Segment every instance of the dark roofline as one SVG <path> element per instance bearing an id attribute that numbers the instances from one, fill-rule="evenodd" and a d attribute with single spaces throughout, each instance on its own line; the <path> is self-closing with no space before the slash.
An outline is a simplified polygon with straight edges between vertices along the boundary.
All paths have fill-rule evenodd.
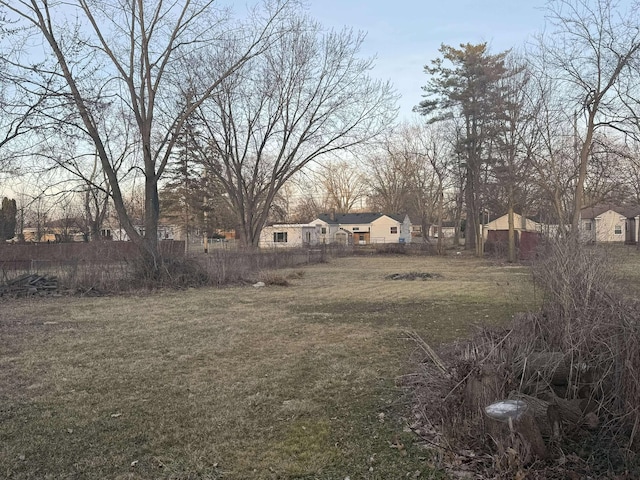
<path id="1" fill-rule="evenodd" d="M 383 216 L 386 216 L 402 224 L 406 215 L 407 214 L 397 213 L 393 214 L 378 212 L 354 212 L 356 213 L 338 214 L 329 214 L 327 213 L 319 214 L 317 218 L 326 223 L 335 225 L 342 224 L 354 224 L 358 223 L 360 224 L 371 223 Z"/>
<path id="2" fill-rule="evenodd" d="M 586 220 L 592 220 L 597 217 L 610 210 L 615 212 L 628 218 L 630 217 L 634 217 L 640 213 L 640 207 L 625 207 L 620 205 L 606 204 L 601 204 L 599 205 L 594 205 L 590 207 L 586 207 L 580 210 L 580 216 Z"/>

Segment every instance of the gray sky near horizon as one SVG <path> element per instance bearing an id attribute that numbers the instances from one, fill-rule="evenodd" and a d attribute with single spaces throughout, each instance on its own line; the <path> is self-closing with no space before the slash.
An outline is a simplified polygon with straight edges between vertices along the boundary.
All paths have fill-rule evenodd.
<path id="1" fill-rule="evenodd" d="M 462 43 L 474 43 L 487 42 L 494 54 L 509 49 L 521 49 L 527 40 L 544 29 L 545 5 L 547 0 L 395 0 L 308 0 L 310 15 L 327 27 L 340 28 L 346 26 L 368 33 L 361 52 L 366 56 L 376 55 L 375 67 L 371 75 L 384 80 L 390 80 L 401 95 L 399 119 L 408 119 L 416 115 L 411 113 L 411 108 L 421 101 L 421 88 L 429 79 L 422 69 L 440 54 L 438 50 L 442 44 L 457 46 Z"/>

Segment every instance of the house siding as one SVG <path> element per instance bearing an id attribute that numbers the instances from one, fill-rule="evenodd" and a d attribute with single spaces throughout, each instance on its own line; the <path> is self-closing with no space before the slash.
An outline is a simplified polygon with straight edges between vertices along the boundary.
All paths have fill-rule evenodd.
<path id="1" fill-rule="evenodd" d="M 320 243 L 318 233 L 321 229 L 313 225 L 287 225 L 283 224 L 265 227 L 261 232 L 259 242 L 259 248 L 297 248 L 316 245 Z M 281 234 L 279 238 L 283 238 L 286 234 L 286 241 L 274 241 L 274 235 Z"/>
<path id="2" fill-rule="evenodd" d="M 594 220 L 594 224 L 592 228 L 592 232 L 595 237 L 595 242 L 624 242 L 626 233 L 626 217 L 612 210 L 609 210 L 597 216 Z M 615 233 L 617 229 L 619 233 Z"/>
<path id="3" fill-rule="evenodd" d="M 355 245 L 363 245 L 373 243 L 410 243 L 412 238 L 411 231 L 411 223 L 409 217 L 405 215 L 401 221 L 384 214 L 349 214 L 342 216 L 338 216 L 336 220 L 329 222 L 319 217 L 311 223 L 319 228 L 319 239 L 321 243 L 346 243 L 350 241 Z M 353 220 L 362 220 L 366 218 L 368 223 L 362 222 L 353 222 Z M 322 228 L 326 229 L 325 234 L 321 232 Z"/>
<path id="4" fill-rule="evenodd" d="M 524 231 L 531 232 L 542 232 L 542 225 L 518 214 L 514 213 L 514 230 L 520 232 Z M 488 231 L 509 231 L 509 223 L 508 214 L 500 217 L 484 225 L 483 231 L 485 240 L 488 238 Z"/>
<path id="5" fill-rule="evenodd" d="M 372 243 L 400 243 L 402 224 L 395 220 L 387 216 L 383 216 L 372 223 L 371 228 Z M 392 233 L 392 228 L 394 228 L 395 233 Z"/>

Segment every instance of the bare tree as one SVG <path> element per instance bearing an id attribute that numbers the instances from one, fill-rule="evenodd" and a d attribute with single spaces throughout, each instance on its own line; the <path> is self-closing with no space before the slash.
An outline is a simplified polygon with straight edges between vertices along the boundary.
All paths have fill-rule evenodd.
<path id="1" fill-rule="evenodd" d="M 38 110 L 43 109 L 47 99 L 47 94 L 50 87 L 51 75 L 46 75 L 40 78 L 45 87 L 41 88 L 19 80 L 15 67 L 9 59 L 14 55 L 20 54 L 22 50 L 19 45 L 14 45 L 10 40 L 14 27 L 4 16 L 0 15 L 0 175 L 17 173 L 19 161 L 24 144 L 17 143 L 19 139 L 34 131 L 37 127 L 34 117 Z"/>
<path id="2" fill-rule="evenodd" d="M 453 133 L 455 127 L 451 121 L 446 123 L 417 125 L 409 132 L 420 161 L 414 177 L 413 188 L 414 193 L 413 198 L 419 212 L 422 224 L 423 236 L 427 235 L 429 214 L 430 218 L 437 227 L 438 234 L 437 241 L 437 249 L 440 254 L 444 253 L 444 247 L 442 229 L 445 212 L 445 191 L 452 188 L 452 163 L 455 159 L 454 150 L 455 141 Z"/>
<path id="3" fill-rule="evenodd" d="M 617 89 L 628 66 L 637 60 L 640 53 L 639 9 L 633 4 L 623 11 L 616 0 L 554 0 L 547 5 L 547 18 L 549 22 L 549 35 L 540 38 L 540 63 L 544 63 L 551 71 L 553 76 L 562 80 L 564 84 L 563 92 L 573 104 L 577 116 L 582 117 L 582 135 L 577 146 L 579 167 L 575 190 L 571 227 L 573 234 L 578 232 L 580 220 L 580 215 L 584 202 L 584 193 L 595 130 L 606 127 L 624 132 L 626 128 Z"/>
<path id="4" fill-rule="evenodd" d="M 402 135 L 397 130 L 389 132 L 380 148 L 366 156 L 365 163 L 370 193 L 370 202 L 372 207 L 382 212 L 396 213 L 408 210 L 408 205 L 410 201 L 412 178 L 415 172 L 415 155 L 409 155 L 403 147 Z"/>
<path id="5" fill-rule="evenodd" d="M 447 195 L 446 191 L 452 188 L 451 166 L 453 159 L 453 147 L 455 140 L 451 130 L 452 122 L 442 122 L 437 124 L 419 123 L 404 123 L 397 126 L 385 139 L 379 149 L 368 157 L 366 162 L 368 182 L 371 193 L 370 200 L 373 206 L 381 211 L 392 213 L 407 213 L 415 224 L 421 224 L 423 241 L 428 242 L 430 227 L 435 224 L 440 228 L 444 219 Z M 443 236 L 438 234 L 438 249 L 443 250 Z"/>
<path id="6" fill-rule="evenodd" d="M 571 222 L 571 202 L 578 172 L 577 157 L 575 153 L 575 133 L 570 114 L 565 103 L 558 80 L 553 78 L 543 65 L 536 65 L 539 69 L 533 72 L 530 79 L 527 98 L 528 108 L 531 113 L 531 121 L 530 138 L 526 141 L 527 149 L 527 164 L 530 170 L 527 181 L 531 183 L 533 190 L 532 195 L 546 224 L 558 224 L 557 235 L 565 236 L 568 232 L 567 227 Z"/>
<path id="7" fill-rule="evenodd" d="M 102 227 L 108 215 L 111 202 L 111 185 L 95 148 L 79 133 L 83 130 L 79 119 L 74 115 L 69 115 L 66 120 L 66 128 L 47 126 L 39 129 L 33 136 L 38 139 L 37 147 L 28 150 L 31 161 L 30 168 L 31 172 L 44 172 L 55 171 L 59 193 L 74 192 L 82 196 L 84 225 L 83 230 L 87 238 L 100 241 Z M 112 105 L 104 105 L 101 109 L 102 115 L 96 120 L 100 126 L 104 147 L 109 157 L 111 168 L 118 179 L 120 188 L 125 188 L 130 178 L 140 170 L 136 168 L 139 147 L 132 125 L 126 113 Z M 127 209 L 129 218 L 136 218 L 131 211 Z"/>
<path id="8" fill-rule="evenodd" d="M 590 206 L 607 203 L 623 206 L 632 203 L 634 189 L 629 181 L 633 176 L 629 168 L 632 164 L 632 153 L 622 140 L 616 135 L 608 136 L 601 132 L 594 135 L 588 172 L 585 182 L 585 206 Z"/>
<path id="9" fill-rule="evenodd" d="M 331 161 L 319 167 L 315 174 L 319 181 L 319 184 L 326 198 L 326 204 L 329 209 L 338 213 L 345 214 L 350 212 L 362 205 L 367 196 L 368 189 L 361 169 L 352 162 L 351 163 L 344 160 Z"/>
<path id="10" fill-rule="evenodd" d="M 288 207 L 288 215 L 287 220 L 296 223 L 307 223 L 316 218 L 321 214 L 330 211 L 327 201 L 327 195 L 320 183 L 319 179 L 315 176 L 314 171 L 309 168 L 301 171 L 294 175 L 290 181 L 286 183 L 282 190 L 283 194 L 287 199 Z"/>
<path id="11" fill-rule="evenodd" d="M 640 206 L 640 143 L 636 141 L 631 141 L 626 145 L 624 159 L 619 167 L 620 167 L 620 174 L 624 179 L 626 183 L 626 191 L 628 192 L 627 201 L 630 205 Z"/>
<path id="12" fill-rule="evenodd" d="M 506 207 L 508 218 L 508 261 L 512 263 L 517 261 L 516 254 L 514 212 L 515 205 L 519 202 L 520 212 L 523 216 L 527 213 L 525 208 L 527 204 L 524 193 L 528 184 L 526 176 L 530 149 L 529 145 L 536 138 L 531 107 L 528 100 L 529 94 L 528 90 L 530 77 L 529 71 L 521 60 L 515 54 L 511 53 L 506 59 L 507 73 L 500 81 L 501 94 L 496 116 L 497 122 L 496 134 L 492 139 L 495 145 L 491 167 L 492 173 L 497 182 L 498 191 L 502 190 L 506 198 Z M 486 197 L 490 197 L 489 191 Z"/>
<path id="13" fill-rule="evenodd" d="M 395 115 L 395 96 L 389 84 L 372 80 L 368 75 L 373 63 L 370 59 L 360 59 L 358 55 L 364 36 L 347 30 L 326 32 L 316 23 L 302 16 L 288 20 L 285 34 L 263 55 L 247 63 L 244 69 L 228 77 L 222 82 L 220 91 L 199 109 L 200 115 L 211 150 L 208 168 L 210 174 L 216 175 L 225 187 L 230 205 L 237 217 L 237 227 L 242 243 L 248 246 L 257 246 L 260 232 L 268 218 L 274 199 L 289 179 L 312 161 L 320 163 L 332 153 L 350 150 L 379 135 Z"/>
<path id="14" fill-rule="evenodd" d="M 152 269 L 158 269 L 159 263 L 157 230 L 159 215 L 158 182 L 162 177 L 169 158 L 188 117 L 207 99 L 218 90 L 225 79 L 239 71 L 247 61 L 262 53 L 280 33 L 279 19 L 289 13 L 292 2 L 287 0 L 267 2 L 250 16 L 250 25 L 231 24 L 227 12 L 219 9 L 213 0 L 195 0 L 180 2 L 133 0 L 129 2 L 81 0 L 53 3 L 46 0 L 0 0 L 1 4 L 28 33 L 40 37 L 57 64 L 60 82 L 66 89 L 63 100 L 68 99 L 79 117 L 85 136 L 95 149 L 109 183 L 114 204 L 121 225 L 138 247 Z M 103 102 L 117 103 L 132 117 L 138 146 L 138 169 L 143 173 L 145 194 L 144 235 L 139 233 L 127 208 L 121 183 L 105 144 L 105 137 L 100 121 Z M 177 107 L 174 101 L 195 77 L 207 80 L 191 91 L 191 102 Z M 23 65 L 27 71 L 33 71 L 32 65 Z"/>

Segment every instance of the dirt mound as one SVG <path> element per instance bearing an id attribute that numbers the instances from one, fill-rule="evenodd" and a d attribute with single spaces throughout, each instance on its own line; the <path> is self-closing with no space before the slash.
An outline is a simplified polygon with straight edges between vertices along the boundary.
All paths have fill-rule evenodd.
<path id="1" fill-rule="evenodd" d="M 427 280 L 437 278 L 441 278 L 441 275 L 436 273 L 428 273 L 412 272 L 407 273 L 396 273 L 385 276 L 385 279 L 390 280 L 404 280 L 411 281 L 419 279 L 422 280 Z"/>

